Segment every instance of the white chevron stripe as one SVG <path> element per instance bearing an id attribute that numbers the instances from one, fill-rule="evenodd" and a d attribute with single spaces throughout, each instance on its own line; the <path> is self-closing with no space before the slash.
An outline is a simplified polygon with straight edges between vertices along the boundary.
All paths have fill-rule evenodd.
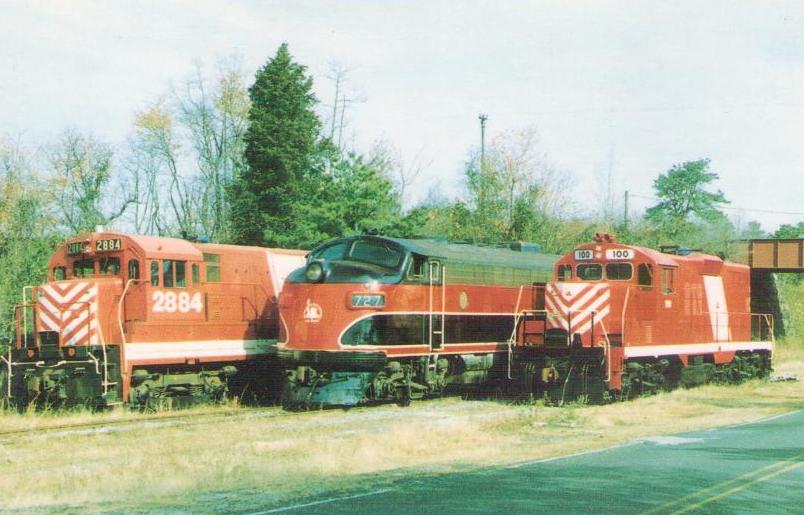
<path id="1" fill-rule="evenodd" d="M 589 319 L 579 328 L 572 332 L 575 333 L 585 334 L 591 330 L 592 326 L 592 318 L 590 313 Z M 596 313 L 594 317 L 595 321 L 595 325 L 599 325 L 600 321 L 604 319 L 610 312 L 609 306 L 605 306 L 600 312 Z"/>
<path id="2" fill-rule="evenodd" d="M 43 296 L 38 299 L 39 303 L 50 315 L 60 319 L 60 312 L 61 310 L 54 306 L 46 296 Z"/>
<path id="3" fill-rule="evenodd" d="M 602 284 L 595 284 L 594 286 L 584 293 L 581 296 L 571 300 L 570 304 L 567 306 L 569 311 L 580 311 L 582 307 L 590 301 L 599 291 L 606 286 Z M 564 304 L 564 299 L 562 294 L 562 304 Z"/>
<path id="4" fill-rule="evenodd" d="M 86 288 L 88 286 L 87 283 L 80 283 L 74 287 L 71 291 L 64 296 L 63 302 L 69 302 L 79 294 L 83 292 Z"/>
<path id="5" fill-rule="evenodd" d="M 79 316 L 75 318 L 66 326 L 62 332 L 63 336 L 66 337 L 88 318 L 89 314 L 85 309 Z"/>
<path id="6" fill-rule="evenodd" d="M 47 330 L 59 332 L 59 325 L 52 320 L 50 318 L 45 312 L 39 312 L 39 318 L 40 322 L 44 325 Z"/>
<path id="7" fill-rule="evenodd" d="M 88 331 L 88 327 L 84 326 L 63 344 L 65 345 L 72 346 L 79 342 L 87 336 Z"/>
<path id="8" fill-rule="evenodd" d="M 593 312 L 602 311 L 602 305 L 608 302 L 609 298 L 608 292 L 606 292 L 597 299 L 587 308 L 578 311 L 572 312 L 572 324 L 574 328 L 585 323 L 586 321 L 591 319 Z M 608 308 L 608 304 L 604 307 Z"/>

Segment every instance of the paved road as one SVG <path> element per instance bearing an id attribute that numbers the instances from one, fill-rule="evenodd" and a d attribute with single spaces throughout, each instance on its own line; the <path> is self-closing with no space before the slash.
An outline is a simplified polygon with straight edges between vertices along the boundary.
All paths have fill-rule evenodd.
<path id="1" fill-rule="evenodd" d="M 804 513 L 804 410 L 753 424 L 668 437 L 649 438 L 626 446 L 566 458 L 443 476 L 400 479 L 386 488 L 345 493 L 300 500 L 292 505 L 266 506 L 262 513 L 409 513 L 576 513 L 581 512 L 654 513 Z"/>

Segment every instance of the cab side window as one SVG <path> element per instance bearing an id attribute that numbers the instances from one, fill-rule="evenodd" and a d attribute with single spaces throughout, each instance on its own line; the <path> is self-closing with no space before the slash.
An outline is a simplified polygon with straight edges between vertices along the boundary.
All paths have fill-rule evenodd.
<path id="1" fill-rule="evenodd" d="M 425 280 L 427 273 L 426 257 L 414 254 L 410 256 L 411 258 L 410 266 L 408 272 L 408 279 L 413 280 Z"/>
<path id="2" fill-rule="evenodd" d="M 150 266 L 150 280 L 152 286 L 159 286 L 159 261 L 151 261 Z"/>
<path id="3" fill-rule="evenodd" d="M 66 268 L 62 266 L 58 266 L 60 267 L 54 267 L 53 272 L 53 279 L 56 281 L 65 280 L 66 278 Z"/>
<path id="4" fill-rule="evenodd" d="M 638 285 L 645 287 L 652 287 L 652 266 L 649 264 L 643 264 L 638 264 Z"/>
<path id="5" fill-rule="evenodd" d="M 568 281 L 572 279 L 572 265 L 568 264 L 560 265 L 557 270 L 557 281 Z"/>
<path id="6" fill-rule="evenodd" d="M 210 254 L 203 254 L 206 271 L 206 283 L 216 283 L 221 281 L 220 268 L 220 255 Z"/>
<path id="7" fill-rule="evenodd" d="M 167 260 L 163 260 L 163 286 L 167 288 L 176 287 L 186 287 L 186 261 Z"/>
<path id="8" fill-rule="evenodd" d="M 675 270 L 671 268 L 662 268 L 662 294 L 672 294 L 675 290 Z"/>
<path id="9" fill-rule="evenodd" d="M 128 263 L 128 280 L 137 280 L 140 278 L 139 263 L 137 259 L 131 259 Z"/>

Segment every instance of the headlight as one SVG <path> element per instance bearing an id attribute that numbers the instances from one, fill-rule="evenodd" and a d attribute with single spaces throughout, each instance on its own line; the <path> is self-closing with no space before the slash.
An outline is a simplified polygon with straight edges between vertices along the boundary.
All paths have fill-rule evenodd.
<path id="1" fill-rule="evenodd" d="M 319 282 L 323 280 L 324 276 L 324 270 L 322 264 L 319 262 L 311 262 L 307 267 L 305 271 L 305 276 L 308 281 L 313 282 Z"/>

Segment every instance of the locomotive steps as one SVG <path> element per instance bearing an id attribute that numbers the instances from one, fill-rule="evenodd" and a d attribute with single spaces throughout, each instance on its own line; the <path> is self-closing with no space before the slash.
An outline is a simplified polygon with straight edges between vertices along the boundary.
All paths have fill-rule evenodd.
<path id="1" fill-rule="evenodd" d="M 143 415 L 120 412 L 97 415 L 0 415 L 0 431 L 51 430 L 28 437 L 8 436 L 0 441 L 0 504 L 5 510 L 70 509 L 132 510 L 161 508 L 192 512 L 192 503 L 203 503 L 205 511 L 231 511 L 310 494 L 325 489 L 379 486 L 397 476 L 425 472 L 436 473 L 510 464 L 605 447 L 637 439 L 748 421 L 804 407 L 804 384 L 753 381 L 739 386 L 707 386 L 602 406 L 545 407 L 539 404 L 509 405 L 495 402 L 463 401 L 455 398 L 415 403 L 409 409 L 388 405 L 361 410 L 336 410 L 283 415 L 276 409 L 205 408 L 186 412 Z M 778 349 L 775 374 L 804 376 L 804 347 L 781 344 Z"/>

